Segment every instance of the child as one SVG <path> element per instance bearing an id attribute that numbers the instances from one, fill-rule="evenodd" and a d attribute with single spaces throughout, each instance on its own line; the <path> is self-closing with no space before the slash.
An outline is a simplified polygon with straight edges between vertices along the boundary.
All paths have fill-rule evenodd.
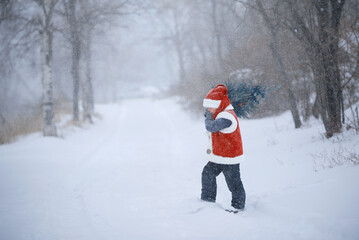
<path id="1" fill-rule="evenodd" d="M 209 161 L 204 168 L 202 174 L 202 188 L 201 199 L 205 201 L 215 202 L 217 190 L 216 178 L 222 171 L 223 173 L 228 187 L 232 194 L 232 207 L 238 210 L 243 210 L 245 206 L 246 195 L 240 176 L 239 164 L 243 157 L 243 152 L 241 135 L 237 118 L 227 94 L 227 88 L 223 85 L 218 85 L 208 93 L 203 102 L 203 106 L 207 109 L 205 115 L 205 123 L 207 131 L 210 132 L 210 146 L 207 150 L 208 158 Z"/>

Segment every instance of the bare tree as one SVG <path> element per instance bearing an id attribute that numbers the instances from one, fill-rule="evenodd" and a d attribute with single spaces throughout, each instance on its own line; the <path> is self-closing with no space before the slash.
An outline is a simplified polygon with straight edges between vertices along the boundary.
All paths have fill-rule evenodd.
<path id="1" fill-rule="evenodd" d="M 305 2 L 300 2 L 293 0 L 286 1 L 280 0 L 281 4 L 285 7 L 282 12 L 278 12 L 278 21 L 290 30 L 297 38 L 306 50 L 307 55 L 310 60 L 313 74 L 315 79 L 315 83 L 318 100 L 320 108 L 320 113 L 326 130 L 326 134 L 329 138 L 335 133 L 341 132 L 342 123 L 341 118 L 343 111 L 343 98 L 340 75 L 338 60 L 339 38 L 340 38 L 339 29 L 343 6 L 346 0 L 339 1 L 333 0 L 323 0 L 313 1 Z"/>
<path id="2" fill-rule="evenodd" d="M 52 71 L 52 67 L 53 45 L 52 47 L 54 29 L 52 20 L 53 20 L 54 9 L 56 4 L 57 4 L 58 0 L 35 0 L 41 10 L 41 16 L 38 20 L 39 30 L 41 37 L 41 53 L 42 73 L 43 95 L 43 106 L 44 128 L 43 132 L 44 136 L 57 136 L 56 126 L 54 117 L 53 94 Z"/>
<path id="3" fill-rule="evenodd" d="M 294 93 L 291 86 L 291 79 L 289 78 L 284 66 L 283 59 L 280 53 L 278 43 L 279 42 L 278 37 L 278 32 L 280 27 L 269 15 L 268 10 L 265 9 L 261 0 L 255 0 L 253 5 L 246 2 L 241 2 L 246 5 L 251 7 L 261 14 L 265 25 L 269 31 L 271 36 L 271 41 L 269 45 L 271 50 L 272 56 L 275 62 L 275 66 L 277 67 L 277 71 L 280 78 L 280 82 L 284 87 L 287 93 L 287 97 L 295 126 L 295 128 L 300 128 L 301 124 L 302 124 L 300 118 L 298 109 L 297 104 Z M 275 11 L 278 7 L 279 1 L 271 8 Z"/>
<path id="4" fill-rule="evenodd" d="M 81 10 L 81 22 L 80 20 L 82 32 L 81 37 L 82 42 L 81 46 L 82 48 L 81 52 L 80 65 L 80 72 L 81 72 L 80 76 L 81 90 L 82 94 L 81 95 L 83 111 L 83 119 L 88 121 L 91 123 L 93 122 L 92 117 L 94 109 L 94 100 L 92 82 L 92 48 L 91 50 L 92 42 L 92 36 L 93 26 L 90 11 L 88 2 L 79 1 Z"/>
<path id="5" fill-rule="evenodd" d="M 92 31 L 91 26 L 85 25 L 83 30 L 84 42 L 82 45 L 82 56 L 81 60 L 82 64 L 81 85 L 82 95 L 83 118 L 91 123 L 93 122 L 92 117 L 94 109 L 94 98 L 92 82 L 92 48 L 91 50 L 92 42 Z"/>
<path id="6" fill-rule="evenodd" d="M 114 20 L 121 16 L 133 13 L 130 11 L 126 11 L 126 9 L 131 3 L 131 1 L 127 0 L 112 2 L 113 1 L 101 1 L 93 0 L 89 1 L 77 0 L 67 0 L 63 2 L 64 10 L 61 14 L 66 17 L 67 21 L 69 37 L 67 39 L 69 40 L 72 50 L 72 64 L 71 71 L 73 82 L 73 120 L 78 124 L 80 115 L 79 104 L 81 99 L 83 110 L 83 119 L 92 122 L 92 115 L 94 111 L 94 98 L 92 82 L 92 48 L 93 36 L 96 28 L 103 28 L 104 30 L 106 24 L 115 25 Z"/>
<path id="7" fill-rule="evenodd" d="M 68 0 L 63 2 L 65 12 L 65 16 L 66 16 L 70 31 L 70 37 L 69 37 L 71 45 L 72 51 L 72 62 L 71 71 L 73 83 L 73 91 L 72 95 L 73 99 L 72 98 L 73 104 L 73 121 L 78 124 L 79 122 L 79 116 L 80 112 L 79 107 L 79 103 L 80 81 L 80 68 L 79 70 L 80 65 L 81 47 L 80 32 L 80 28 L 78 16 L 77 5 L 78 0 Z"/>
<path id="8" fill-rule="evenodd" d="M 179 79 L 182 83 L 186 80 L 187 76 L 186 70 L 185 55 L 186 55 L 184 45 L 185 45 L 186 37 L 185 29 L 183 24 L 186 20 L 184 14 L 186 10 L 184 7 L 183 3 L 176 3 L 169 1 L 164 1 L 163 6 L 158 7 L 157 11 L 160 17 L 160 21 L 166 29 L 166 32 L 162 38 L 162 40 L 169 44 L 174 50 L 177 58 L 178 67 L 179 71 Z"/>

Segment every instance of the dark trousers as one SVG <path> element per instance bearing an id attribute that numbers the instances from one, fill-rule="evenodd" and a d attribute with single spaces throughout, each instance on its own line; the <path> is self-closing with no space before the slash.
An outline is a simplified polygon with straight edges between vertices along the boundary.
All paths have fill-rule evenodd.
<path id="1" fill-rule="evenodd" d="M 232 194 L 232 207 L 239 209 L 243 209 L 245 206 L 246 195 L 240 176 L 240 171 L 239 164 L 230 165 L 222 164 L 217 164 L 212 162 L 208 162 L 205 166 L 202 173 L 202 188 L 201 199 L 207 201 L 214 202 L 216 201 L 217 189 L 216 177 L 223 171 L 227 185 L 229 189 Z"/>

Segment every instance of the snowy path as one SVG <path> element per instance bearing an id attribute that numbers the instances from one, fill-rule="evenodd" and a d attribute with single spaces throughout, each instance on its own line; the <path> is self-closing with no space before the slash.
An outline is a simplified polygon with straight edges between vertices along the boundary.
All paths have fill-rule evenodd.
<path id="1" fill-rule="evenodd" d="M 98 106 L 103 119 L 87 130 L 80 129 L 65 134 L 65 139 L 43 138 L 36 134 L 12 144 L 0 146 L 0 239 L 102 239 L 256 239 L 359 239 L 359 191 L 356 186 L 359 181 L 359 167 L 341 167 L 314 173 L 311 154 L 336 145 L 329 142 L 323 142 L 318 136 L 319 127 L 304 129 L 299 132 L 291 129 L 290 117 L 286 115 L 279 118 L 245 121 L 240 121 L 247 160 L 241 165 L 242 177 L 247 193 L 247 208 L 245 212 L 235 215 L 226 213 L 216 205 L 206 205 L 197 201 L 200 194 L 200 174 L 206 161 L 204 153 L 207 141 L 202 121 L 191 119 L 171 100 L 154 101 L 146 99 L 124 101 L 122 104 Z M 230 202 L 230 194 L 221 175 L 218 180 L 218 204 L 228 206 Z M 359 140 L 353 137 L 347 146 Z"/>

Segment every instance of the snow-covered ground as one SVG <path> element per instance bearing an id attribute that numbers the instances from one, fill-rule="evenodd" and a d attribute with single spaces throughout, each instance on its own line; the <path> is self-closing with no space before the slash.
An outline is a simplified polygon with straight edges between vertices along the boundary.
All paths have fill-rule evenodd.
<path id="1" fill-rule="evenodd" d="M 332 168 L 331 157 L 359 154 L 359 136 L 349 133 L 328 140 L 323 137 L 323 130 L 319 122 L 311 121 L 311 125 L 295 131 L 290 115 L 286 114 L 273 118 L 240 121 L 246 161 L 241 164 L 242 179 L 247 193 L 246 211 L 235 215 L 225 212 L 220 206 L 229 207 L 231 197 L 222 174 L 218 178 L 218 204 L 201 203 L 199 199 L 201 186 L 201 171 L 206 162 L 207 137 L 202 120 L 191 119 L 173 100 L 132 99 L 116 105 L 101 105 L 97 107 L 102 117 L 95 125 L 84 128 L 70 128 L 64 131 L 64 138 L 43 138 L 40 133 L 27 136 L 14 143 L 0 146 L 0 240 L 37 240 L 72 239 L 76 240 L 137 239 L 155 240 L 182 239 L 227 239 L 261 239 L 359 239 L 359 166 L 346 164 Z"/>

